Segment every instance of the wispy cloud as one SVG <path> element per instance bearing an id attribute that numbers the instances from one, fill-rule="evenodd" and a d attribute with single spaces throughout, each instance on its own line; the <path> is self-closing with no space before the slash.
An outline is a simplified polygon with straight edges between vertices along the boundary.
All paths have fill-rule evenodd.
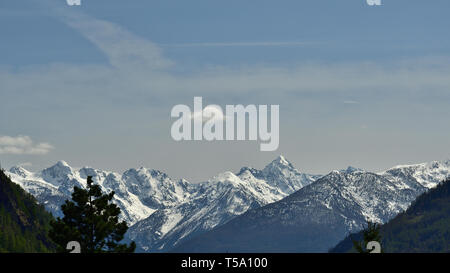
<path id="1" fill-rule="evenodd" d="M 42 143 L 34 144 L 31 138 L 27 136 L 20 135 L 16 137 L 6 136 L 0 136 L 0 154 L 26 155 L 43 155 L 49 153 L 54 147 L 48 143 Z"/>
<path id="2" fill-rule="evenodd" d="M 51 4 L 50 5 L 55 11 L 60 20 L 78 32 L 95 45 L 108 57 L 111 65 L 117 68 L 121 68 L 129 66 L 154 69 L 164 69 L 171 66 L 172 62 L 163 56 L 160 48 L 154 43 L 135 35 L 118 25 L 107 21 L 94 18 L 86 14 L 73 9 L 62 8 Z"/>
<path id="3" fill-rule="evenodd" d="M 280 92 L 306 93 L 323 91 L 330 92 L 371 92 L 375 90 L 392 90 L 392 92 L 409 92 L 417 90 L 450 88 L 450 66 L 447 58 L 393 62 L 382 64 L 364 62 L 332 64 L 304 63 L 287 67 L 262 65 L 234 67 L 208 67 L 183 75 L 171 73 L 170 68 L 176 64 L 164 55 L 160 45 L 138 36 L 118 25 L 107 21 L 94 18 L 76 9 L 61 9 L 55 8 L 57 15 L 60 19 L 98 47 L 108 58 L 112 66 L 80 66 L 72 65 L 52 66 L 36 71 L 26 71 L 21 74 L 0 74 L 0 78 L 6 85 L 12 78 L 14 89 L 35 89 L 41 85 L 42 90 L 51 89 L 65 89 L 67 94 L 85 92 L 89 94 L 98 94 L 104 92 L 126 96 L 139 95 L 168 99 L 181 96 L 190 97 L 196 93 L 222 96 L 224 94 L 244 96 L 250 93 L 254 96 L 258 92 L 270 92 L 279 97 Z M 169 44 L 164 46 L 196 47 L 269 46 L 305 46 L 309 42 L 289 41 L 280 42 L 272 41 L 261 42 L 212 42 Z M 347 100 L 345 104 L 355 104 L 357 101 Z M 71 82 L 70 87 L 66 82 Z"/>
<path id="4" fill-rule="evenodd" d="M 204 149 L 199 146 L 175 146 L 169 141 L 170 109 L 177 103 L 192 103 L 193 96 L 203 96 L 206 102 L 219 104 L 274 103 L 282 105 L 284 150 L 293 153 L 299 151 L 300 158 L 309 158 L 305 165 L 323 161 L 323 157 L 333 160 L 347 160 L 353 156 L 359 160 L 361 153 L 371 152 L 384 160 L 387 154 L 393 158 L 398 154 L 415 156 L 445 153 L 441 147 L 448 147 L 449 132 L 443 124 L 447 124 L 448 110 L 444 103 L 450 99 L 450 59 L 446 56 L 438 56 L 434 59 L 416 58 L 404 61 L 380 59 L 368 56 L 374 62 L 356 61 L 350 63 L 341 58 L 329 58 L 327 50 L 324 57 L 295 64 L 296 56 L 286 65 L 279 63 L 247 64 L 242 62 L 224 66 L 196 66 L 188 70 L 179 62 L 174 72 L 172 60 L 164 55 L 165 46 L 135 35 L 122 26 L 80 14 L 64 15 L 64 11 L 74 13 L 83 9 L 65 7 L 59 18 L 92 43 L 107 57 L 111 65 L 78 63 L 46 64 L 12 69 L 0 67 L 0 92 L 5 103 L 0 108 L 0 123 L 13 131 L 24 128 L 46 132 L 59 141 L 58 145 L 82 160 L 87 156 L 81 155 L 80 150 L 106 164 L 118 164 L 111 154 L 121 146 L 121 161 L 138 162 L 161 161 L 192 174 L 199 171 L 185 162 L 193 152 L 206 157 L 211 154 L 210 146 Z M 173 44 L 166 46 L 207 47 L 267 47 L 302 46 L 306 43 L 246 42 Z M 235 158 L 235 152 L 252 151 L 244 146 L 228 146 L 223 150 L 225 159 Z M 424 134 L 430 134 L 430 139 L 411 153 L 410 147 L 415 140 L 422 141 Z M 175 162 L 165 158 L 167 153 L 178 153 L 181 157 Z M 364 102 L 364 107 L 350 104 L 343 108 L 344 100 Z M 26 152 L 26 148 L 13 146 L 8 152 Z M 16 113 L 15 122 L 6 122 L 12 113 Z M 427 130 L 417 128 L 417 123 L 423 124 Z M 93 131 L 92 136 L 84 138 L 87 131 Z M 396 149 L 390 147 L 397 144 L 402 147 Z M 329 150 L 339 157 L 334 159 Z M 359 129 L 356 133 L 347 127 Z"/>
<path id="5" fill-rule="evenodd" d="M 163 44 L 159 44 L 159 46 L 166 47 L 284 47 L 303 46 L 308 45 L 311 43 L 301 42 L 275 42 L 270 42 L 212 42 L 190 43 L 185 43 Z"/>

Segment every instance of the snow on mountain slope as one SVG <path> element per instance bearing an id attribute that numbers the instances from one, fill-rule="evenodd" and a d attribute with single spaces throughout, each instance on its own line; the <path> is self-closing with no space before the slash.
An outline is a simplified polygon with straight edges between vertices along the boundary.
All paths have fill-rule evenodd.
<path id="1" fill-rule="evenodd" d="M 342 171 L 334 171 L 279 201 L 251 210 L 208 232 L 201 234 L 174 247 L 173 252 L 325 252 L 346 236 L 349 232 L 360 231 L 365 224 L 367 219 L 376 222 L 384 223 L 406 209 L 417 196 L 441 182 L 449 173 L 449 165 L 446 161 L 396 167 L 379 174 L 372 173 L 353 168 Z"/>
<path id="2" fill-rule="evenodd" d="M 60 216 L 60 205 L 69 198 L 74 186 L 84 187 L 87 176 L 93 176 L 94 182 L 98 183 L 105 192 L 116 191 L 114 202 L 122 209 L 122 218 L 131 226 L 126 238 L 137 241 L 138 251 L 160 252 L 167 251 L 195 237 L 225 224 L 240 215 L 250 213 L 269 204 L 280 204 L 279 200 L 291 200 L 291 193 L 298 197 L 299 192 L 308 193 L 288 206 L 300 206 L 299 210 L 285 214 L 278 212 L 285 222 L 296 215 L 300 218 L 294 221 L 305 221 L 310 217 L 312 221 L 333 223 L 338 233 L 360 228 L 365 219 L 383 222 L 405 209 L 417 194 L 431 188 L 450 174 L 450 161 L 434 162 L 411 165 L 398 166 L 377 174 L 351 167 L 341 171 L 334 171 L 319 180 L 320 176 L 304 174 L 295 169 L 284 157 L 280 156 L 261 170 L 244 167 L 236 174 L 229 172 L 222 173 L 208 181 L 193 185 L 185 180 L 174 181 L 162 172 L 144 168 L 130 169 L 121 174 L 86 167 L 79 169 L 72 168 L 65 161 L 59 161 L 53 166 L 38 172 L 30 172 L 20 167 L 12 167 L 9 173 L 12 179 L 33 195 L 55 215 Z M 270 212 L 265 210 L 266 216 L 270 217 Z M 312 183 L 317 180 L 322 183 Z"/>
<path id="3" fill-rule="evenodd" d="M 315 181 L 319 177 L 317 176 L 301 173 L 295 169 L 291 163 L 286 160 L 283 156 L 279 156 L 279 157 L 266 166 L 257 177 L 259 177 L 267 181 L 268 184 L 280 190 L 285 193 L 289 194 Z"/>
<path id="4" fill-rule="evenodd" d="M 54 165 L 39 172 L 30 172 L 21 167 L 14 167 L 10 169 L 9 174 L 13 180 L 34 196 L 51 212 L 57 216 L 61 216 L 60 207 L 66 199 L 70 199 L 74 186 L 85 187 L 87 176 L 92 176 L 95 183 L 99 184 L 104 192 L 115 191 L 114 202 L 122 209 L 121 219 L 127 221 L 130 226 L 137 223 L 128 233 L 132 239 L 136 239 L 141 250 L 166 250 L 170 248 L 181 240 L 213 228 L 220 225 L 252 208 L 258 207 L 281 199 L 304 186 L 309 184 L 319 177 L 300 173 L 281 155 L 262 170 L 242 168 L 238 175 L 228 172 L 222 173 L 206 182 L 196 184 L 192 184 L 184 180 L 175 181 L 160 171 L 143 168 L 135 169 L 130 169 L 121 174 L 85 167 L 78 169 L 73 168 L 63 161 L 59 161 Z"/>
<path id="5" fill-rule="evenodd" d="M 400 183 L 414 183 L 416 182 L 425 187 L 429 189 L 433 187 L 438 183 L 444 180 L 450 176 L 450 159 L 445 161 L 434 161 L 426 163 L 417 164 L 411 165 L 403 165 L 397 166 L 380 173 L 387 178 Z"/>
<path id="6" fill-rule="evenodd" d="M 313 182 L 318 176 L 301 174 L 290 163 L 280 156 L 261 171 L 250 168 L 242 168 L 237 175 L 230 172 L 225 172 L 220 174 L 208 181 L 200 184 L 196 192 L 191 196 L 189 200 L 174 207 L 158 211 L 146 219 L 139 222 L 132 226 L 127 234 L 128 238 L 135 241 L 138 247 L 138 251 L 149 251 L 153 252 L 167 251 L 183 241 L 221 225 L 233 218 L 244 213 L 250 209 L 256 208 L 282 199 L 300 188 Z"/>
<path id="7" fill-rule="evenodd" d="M 363 228 L 361 227 L 367 219 L 374 222 L 383 223 L 392 218 L 400 212 L 406 210 L 410 204 L 417 196 L 441 182 L 450 176 L 450 161 L 435 162 L 397 166 L 377 174 L 358 169 L 351 167 L 344 171 L 334 171 L 318 180 L 312 185 L 286 198 L 288 200 L 302 196 L 305 202 L 314 198 L 319 203 L 323 206 L 339 212 L 349 212 L 356 213 L 361 221 L 349 221 L 347 224 L 350 230 Z M 346 216 L 342 216 L 347 219 L 352 219 L 352 217 Z M 347 203 L 344 207 L 340 205 Z"/>
<path id="8" fill-rule="evenodd" d="M 70 199 L 74 186 L 85 187 L 87 176 L 92 176 L 94 182 L 99 184 L 104 192 L 108 192 L 115 191 L 114 201 L 122 210 L 121 219 L 127 221 L 130 225 L 149 216 L 158 209 L 173 206 L 188 197 L 193 189 L 185 180 L 177 181 L 173 181 L 166 175 L 158 171 L 141 168 L 137 170 L 132 168 L 121 175 L 117 173 L 104 171 L 86 167 L 79 169 L 74 169 L 63 161 L 59 161 L 55 165 L 36 173 L 30 172 L 20 167 L 12 167 L 8 173 L 11 177 L 13 181 L 17 183 L 30 193 L 36 197 L 38 201 L 46 206 L 46 208 L 56 216 L 61 216 L 60 206 L 66 199 Z"/>
<path id="9" fill-rule="evenodd" d="M 124 181 L 126 189 L 140 198 L 145 205 L 154 208 L 163 208 L 172 206 L 185 200 L 194 191 L 195 187 L 185 180 L 173 181 L 164 173 L 156 170 L 149 170 L 142 167 L 138 169 L 131 169 L 125 172 L 122 176 L 122 180 Z"/>

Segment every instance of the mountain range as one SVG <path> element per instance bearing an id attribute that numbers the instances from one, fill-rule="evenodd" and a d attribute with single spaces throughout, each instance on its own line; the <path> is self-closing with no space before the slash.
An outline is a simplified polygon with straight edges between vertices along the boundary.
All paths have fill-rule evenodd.
<path id="1" fill-rule="evenodd" d="M 450 161 L 443 161 L 412 165 L 398 166 L 379 173 L 372 173 L 353 168 L 340 171 L 334 171 L 320 178 L 315 182 L 302 188 L 296 192 L 281 200 L 259 208 L 250 210 L 226 223 L 210 231 L 195 237 L 174 248 L 172 252 L 325 252 L 336 244 L 349 233 L 361 230 L 364 226 L 367 220 L 380 223 L 385 223 L 401 212 L 405 211 L 416 197 L 437 185 L 450 175 Z"/>
<path id="2" fill-rule="evenodd" d="M 429 191 L 419 196 L 405 212 L 401 213 L 388 222 L 380 226 L 379 230 L 381 247 L 383 252 L 388 253 L 436 253 L 440 252 L 447 253 L 450 251 L 450 178 Z M 329 251 L 333 253 L 357 252 L 353 247 L 353 240 L 358 241 L 363 241 L 363 236 L 362 231 L 347 237 Z"/>
<path id="3" fill-rule="evenodd" d="M 246 167 L 242 168 L 239 173 L 225 172 L 218 175 L 207 181 L 199 183 L 191 183 L 183 179 L 175 181 L 160 171 L 143 168 L 135 169 L 130 169 L 121 174 L 85 167 L 79 169 L 73 168 L 63 161 L 59 161 L 55 165 L 38 172 L 31 172 L 21 167 L 14 167 L 10 169 L 9 174 L 13 180 L 30 193 L 55 216 L 61 216 L 60 206 L 65 200 L 69 199 L 74 186 L 85 187 L 87 176 L 92 176 L 95 183 L 99 184 L 104 192 L 116 192 L 114 201 L 121 209 L 122 213 L 121 217 L 131 226 L 127 234 L 127 239 L 136 241 L 138 247 L 136 251 L 145 252 L 157 252 L 168 251 L 181 242 L 212 229 L 251 209 L 257 208 L 282 199 L 314 181 L 321 176 L 305 174 L 298 171 L 283 156 L 279 156 L 262 170 Z"/>
<path id="4" fill-rule="evenodd" d="M 59 161 L 55 165 L 38 172 L 31 172 L 21 167 L 12 167 L 8 173 L 13 180 L 30 193 L 51 212 L 56 216 L 61 216 L 60 206 L 70 195 L 74 186 L 84 187 L 87 176 L 92 176 L 95 183 L 99 184 L 104 192 L 116 191 L 114 202 L 122 209 L 121 218 L 131 226 L 127 234 L 127 240 L 135 240 L 138 252 L 165 252 L 169 251 L 190 252 L 224 252 L 228 251 L 245 252 L 325 252 L 349 233 L 361 230 L 366 220 L 384 223 L 406 209 L 417 196 L 435 186 L 450 174 L 450 161 L 433 162 L 411 165 L 398 166 L 379 173 L 374 173 L 351 167 L 322 176 L 302 173 L 283 157 L 279 156 L 261 170 L 243 166 L 238 173 L 224 172 L 202 183 L 191 183 L 183 179 L 176 181 L 163 172 L 146 168 L 130 169 L 121 174 L 87 167 L 73 168 L 63 161 Z"/>
<path id="5" fill-rule="evenodd" d="M 39 172 L 30 172 L 22 167 L 14 167 L 10 169 L 9 174 L 14 181 L 31 194 L 51 212 L 54 216 L 61 216 L 61 212 L 60 207 L 66 199 L 70 199 L 74 186 L 85 188 L 87 176 L 92 176 L 95 183 L 99 184 L 104 192 L 116 191 L 114 202 L 120 207 L 122 212 L 121 218 L 131 225 L 140 220 L 143 219 L 159 209 L 169 207 L 182 201 L 187 198 L 193 189 L 191 185 L 184 180 L 174 181 L 165 174 L 161 172 L 144 168 L 126 170 L 122 175 L 117 173 L 99 170 L 88 167 L 77 169 L 72 168 L 65 161 L 59 161 L 54 165 Z"/>

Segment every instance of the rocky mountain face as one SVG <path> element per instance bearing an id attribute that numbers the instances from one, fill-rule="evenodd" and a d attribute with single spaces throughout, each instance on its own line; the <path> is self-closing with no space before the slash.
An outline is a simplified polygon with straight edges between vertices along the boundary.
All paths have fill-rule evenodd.
<path id="1" fill-rule="evenodd" d="M 399 214 L 388 222 L 380 226 L 379 232 L 381 240 L 380 242 L 383 253 L 448 253 L 450 249 L 449 241 L 450 237 L 449 229 L 450 225 L 450 178 L 445 182 L 441 183 L 436 187 L 419 196 L 405 212 Z M 363 236 L 362 231 L 357 233 L 349 235 L 329 252 L 338 253 L 356 252 L 353 245 L 353 239 L 360 242 L 363 241 Z"/>
<path id="2" fill-rule="evenodd" d="M 184 241 L 212 229 L 249 210 L 263 206 L 279 200 L 316 180 L 318 176 L 303 174 L 296 170 L 290 163 L 280 156 L 262 170 L 258 170 L 251 168 L 242 168 L 238 174 L 227 172 L 220 174 L 208 181 L 198 184 L 195 192 L 187 201 L 173 207 L 157 211 L 146 219 L 138 222 L 128 231 L 128 237 L 138 243 L 139 251 L 167 251 Z"/>
<path id="3" fill-rule="evenodd" d="M 20 167 L 11 168 L 9 173 L 17 183 L 37 198 L 39 202 L 45 205 L 48 210 L 57 216 L 61 216 L 60 207 L 70 196 L 74 186 L 84 187 L 88 176 L 92 176 L 95 183 L 99 184 L 104 192 L 116 191 L 114 202 L 122 209 L 122 219 L 127 221 L 131 227 L 127 234 L 127 238 L 135 241 L 138 247 L 137 251 L 145 252 L 168 251 L 181 242 L 210 230 L 225 223 L 250 209 L 257 208 L 282 199 L 305 186 L 310 184 L 321 176 L 304 174 L 295 169 L 284 157 L 279 156 L 262 170 L 245 167 L 236 174 L 229 172 L 222 173 L 206 182 L 198 183 L 190 183 L 184 179 L 176 181 L 159 171 L 142 168 L 128 170 L 121 174 L 99 170 L 87 167 L 76 169 L 72 168 L 66 162 L 61 161 L 51 167 L 35 173 L 30 172 Z"/>
<path id="4" fill-rule="evenodd" d="M 95 183 L 99 184 L 104 192 L 108 192 L 115 191 L 115 197 L 114 201 L 121 209 L 122 213 L 121 217 L 131 225 L 147 217 L 158 209 L 170 207 L 182 202 L 190 196 L 194 189 L 194 187 L 184 180 L 175 181 L 171 179 L 165 174 L 158 171 L 143 168 L 126 170 L 122 175 L 117 173 L 99 170 L 88 167 L 77 169 L 72 168 L 65 161 L 60 161 L 54 165 L 37 173 L 32 173 L 20 167 L 13 167 L 9 172 L 13 180 L 34 196 L 35 196 L 40 203 L 44 204 L 49 211 L 56 216 L 61 216 L 60 206 L 66 199 L 70 199 L 74 186 L 85 187 L 87 176 L 92 176 Z"/>
<path id="5" fill-rule="evenodd" d="M 398 166 L 379 173 L 373 173 L 352 167 L 339 171 L 334 171 L 323 177 L 299 172 L 281 155 L 261 170 L 244 166 L 238 173 L 225 172 L 201 183 L 190 183 L 185 180 L 174 180 L 160 171 L 143 168 L 127 170 L 122 174 L 85 167 L 78 169 L 73 168 L 63 161 L 39 172 L 30 172 L 20 167 L 13 167 L 7 174 L 55 215 L 60 216 L 60 205 L 69 198 L 74 186 L 84 187 L 87 176 L 92 176 L 95 183 L 99 184 L 105 192 L 116 191 L 114 202 L 122 209 L 122 218 L 131 226 L 127 234 L 127 239 L 137 241 L 137 251 L 146 252 L 184 251 L 275 251 L 294 251 L 319 252 L 326 251 L 349 233 L 360 230 L 367 219 L 383 223 L 405 210 L 418 195 L 433 187 L 450 175 L 450 161 L 435 162 L 412 165 Z"/>
<path id="6" fill-rule="evenodd" d="M 416 197 L 436 185 L 450 175 L 450 161 L 444 161 L 405 166 L 398 166 L 377 174 L 368 172 L 353 168 L 341 171 L 334 171 L 285 198 L 279 201 L 247 212 L 216 228 L 211 231 L 195 237 L 176 247 L 173 251 L 178 252 L 325 252 L 341 240 L 350 232 L 361 230 L 367 220 L 384 223 L 406 209 Z"/>

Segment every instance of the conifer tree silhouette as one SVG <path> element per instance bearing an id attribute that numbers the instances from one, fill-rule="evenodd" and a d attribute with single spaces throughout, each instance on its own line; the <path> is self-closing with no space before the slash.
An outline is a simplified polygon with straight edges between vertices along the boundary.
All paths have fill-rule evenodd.
<path id="1" fill-rule="evenodd" d="M 103 194 L 99 185 L 94 184 L 91 176 L 87 176 L 87 188 L 85 190 L 75 186 L 72 195 L 72 201 L 68 200 L 60 207 L 65 217 L 58 218 L 50 223 L 51 229 L 48 236 L 58 245 L 58 252 L 69 252 L 66 248 L 67 244 L 72 241 L 76 241 L 80 244 L 82 253 L 93 253 L 116 252 L 127 253 L 134 252 L 136 246 L 134 242 L 128 244 L 120 244 L 128 228 L 126 221 L 119 222 L 120 208 L 111 202 L 114 195 L 114 191 L 108 194 Z"/>
<path id="2" fill-rule="evenodd" d="M 374 223 L 368 220 L 367 223 L 367 228 L 366 228 L 362 231 L 363 235 L 363 240 L 361 241 L 357 241 L 352 239 L 353 245 L 356 251 L 360 253 L 369 253 L 371 250 L 366 249 L 369 242 L 373 241 L 377 242 L 381 244 L 380 225 L 376 223 Z"/>

